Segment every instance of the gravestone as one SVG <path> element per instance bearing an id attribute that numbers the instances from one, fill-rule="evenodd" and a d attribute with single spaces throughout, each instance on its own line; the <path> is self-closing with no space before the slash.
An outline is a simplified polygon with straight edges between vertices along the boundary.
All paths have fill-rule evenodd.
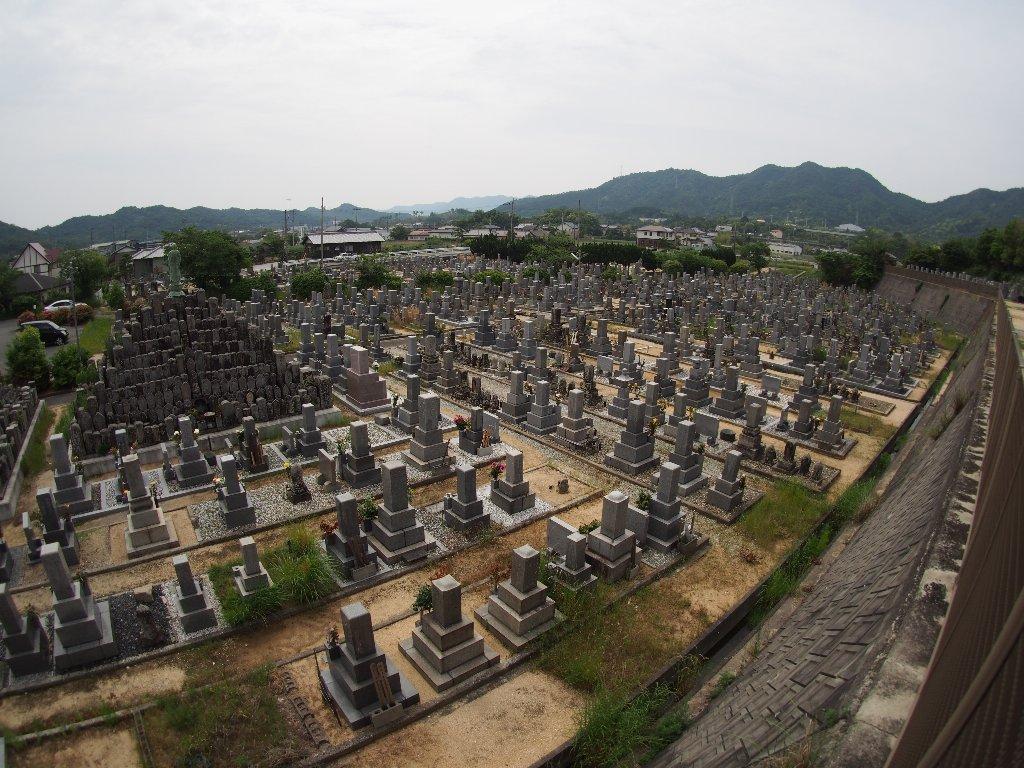
<path id="1" fill-rule="evenodd" d="M 49 669 L 50 639 L 37 612 L 31 612 L 23 617 L 10 594 L 6 583 L 0 583 L 0 624 L 3 630 L 4 659 L 8 669 L 14 678 L 24 677 L 45 672 Z"/>
<path id="2" fill-rule="evenodd" d="M 54 494 L 49 488 L 40 488 L 36 494 L 36 499 L 44 529 L 42 538 L 45 543 L 57 543 L 60 547 L 65 560 L 70 566 L 79 564 L 78 541 L 74 525 L 70 518 L 65 519 L 60 515 Z"/>
<path id="3" fill-rule="evenodd" d="M 186 416 L 178 417 L 179 442 L 179 462 L 174 468 L 175 478 L 181 487 L 191 487 L 209 484 L 212 480 L 214 473 L 197 443 L 194 429 L 191 418 Z"/>
<path id="4" fill-rule="evenodd" d="M 360 523 L 356 499 L 351 493 L 346 492 L 335 495 L 336 513 L 336 529 L 325 538 L 325 545 L 328 553 L 336 559 L 340 566 L 344 577 L 352 581 L 360 581 L 377 573 L 379 569 L 376 552 L 369 545 L 368 539 Z"/>
<path id="5" fill-rule="evenodd" d="M 377 552 L 380 558 L 390 565 L 413 562 L 424 559 L 437 545 L 436 541 L 416 518 L 416 509 L 410 506 L 406 465 L 398 461 L 385 462 L 382 469 L 383 497 L 377 519 L 373 523 L 373 529 L 369 536 L 370 543 Z"/>
<path id="6" fill-rule="evenodd" d="M 507 514 L 512 515 L 522 512 L 535 506 L 535 494 L 531 492 L 529 481 L 523 480 L 523 455 L 521 451 L 509 448 L 505 458 L 505 476 L 498 478 L 492 482 L 490 493 L 490 501 Z"/>
<path id="7" fill-rule="evenodd" d="M 745 482 L 739 473 L 742 455 L 739 451 L 731 450 L 726 454 L 725 465 L 721 477 L 715 479 L 713 486 L 708 490 L 707 499 L 709 504 L 721 510 L 727 514 L 731 513 L 742 505 Z"/>
<path id="8" fill-rule="evenodd" d="M 601 525 L 597 530 L 590 532 L 587 536 L 586 558 L 606 581 L 613 583 L 626 577 L 634 566 L 636 553 L 636 538 L 633 532 L 625 528 L 628 514 L 629 497 L 621 491 L 614 490 L 603 498 Z"/>
<path id="9" fill-rule="evenodd" d="M 428 681 L 435 690 L 441 692 L 499 662 L 499 656 L 487 646 L 481 636 L 476 633 L 473 622 L 462 615 L 461 584 L 449 575 L 431 582 L 432 608 L 424 616 L 419 626 L 414 627 L 412 637 L 399 643 L 402 653 Z"/>
<path id="10" fill-rule="evenodd" d="M 95 600 L 87 581 L 72 579 L 58 543 L 48 543 L 43 545 L 40 556 L 53 597 L 53 660 L 55 669 L 60 672 L 115 657 L 118 653 L 117 643 L 114 637 L 108 600 Z"/>
<path id="11" fill-rule="evenodd" d="M 566 588 L 573 592 L 596 586 L 597 578 L 593 573 L 592 567 L 586 559 L 587 537 L 555 515 L 548 519 L 546 541 L 550 556 L 549 567 L 553 576 Z"/>
<path id="12" fill-rule="evenodd" d="M 470 465 L 460 465 L 455 467 L 456 481 L 456 495 L 449 494 L 445 496 L 443 509 L 444 521 L 449 526 L 463 532 L 488 526 L 491 516 L 485 512 L 483 500 L 477 497 L 477 490 L 476 469 Z"/>
<path id="13" fill-rule="evenodd" d="M 128 524 L 124 535 L 127 558 L 133 559 L 167 549 L 177 548 L 179 544 L 178 537 L 172 520 L 166 519 L 163 511 L 158 505 L 145 484 L 138 456 L 134 454 L 129 454 L 122 460 L 122 469 L 128 485 Z"/>
<path id="14" fill-rule="evenodd" d="M 560 414 L 559 406 L 550 402 L 550 384 L 545 378 L 536 382 L 534 386 L 534 395 L 524 427 L 535 434 L 548 434 L 557 430 Z"/>
<path id="15" fill-rule="evenodd" d="M 378 649 L 375 640 L 371 615 L 361 601 L 344 606 L 340 612 L 344 642 L 328 639 L 325 647 L 327 664 L 318 670 L 322 688 L 342 713 L 352 728 L 360 728 L 380 721 L 384 713 L 395 709 L 399 712 L 419 702 L 419 695 L 415 688 L 387 655 Z"/>
<path id="16" fill-rule="evenodd" d="M 420 395 L 418 403 L 418 423 L 413 430 L 409 448 L 401 454 L 405 462 L 425 472 L 441 469 L 448 464 L 448 445 L 440 428 L 440 399 L 438 395 L 430 392 Z"/>
<path id="17" fill-rule="evenodd" d="M 350 447 L 341 453 L 339 458 L 342 478 L 354 488 L 362 488 L 379 482 L 381 477 L 381 471 L 372 452 L 368 431 L 368 425 L 362 421 L 354 421 L 350 426 Z"/>
<path id="18" fill-rule="evenodd" d="M 53 434 L 49 440 L 53 460 L 54 494 L 56 503 L 61 512 L 65 511 L 72 516 L 92 511 L 96 505 L 92 495 L 92 484 L 85 482 L 70 459 L 66 442 L 62 434 Z"/>
<path id="19" fill-rule="evenodd" d="M 475 615 L 501 642 L 514 651 L 519 651 L 549 630 L 564 618 L 556 611 L 553 599 L 548 596 L 548 587 L 538 582 L 540 553 L 529 545 L 523 545 L 512 552 L 510 574 L 509 578 L 501 582 L 485 604 L 476 609 Z"/>
<path id="20" fill-rule="evenodd" d="M 629 405 L 626 426 L 610 452 L 604 455 L 605 464 L 630 475 L 641 474 L 658 463 L 658 459 L 654 454 L 654 438 L 645 425 L 645 405 L 643 401 L 633 400 Z"/>
<path id="21" fill-rule="evenodd" d="M 243 564 L 232 567 L 233 579 L 240 594 L 245 597 L 260 589 L 270 588 L 273 583 L 266 569 L 260 561 L 255 541 L 250 535 L 239 539 L 239 544 L 243 558 Z"/>
<path id="22" fill-rule="evenodd" d="M 189 634 L 206 630 L 215 627 L 217 623 L 216 614 L 208 596 L 205 581 L 194 577 L 187 554 L 173 556 L 172 561 L 177 580 L 172 589 L 172 603 L 177 616 L 180 620 L 184 633 Z"/>

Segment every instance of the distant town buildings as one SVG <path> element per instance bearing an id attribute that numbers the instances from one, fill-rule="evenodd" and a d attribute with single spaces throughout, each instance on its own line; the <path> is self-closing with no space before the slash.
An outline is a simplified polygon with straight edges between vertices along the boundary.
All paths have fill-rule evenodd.
<path id="1" fill-rule="evenodd" d="M 636 230 L 636 243 L 641 246 L 648 247 L 656 247 L 661 245 L 668 241 L 675 239 L 675 233 L 671 228 L 658 224 L 645 224 Z"/>
<path id="2" fill-rule="evenodd" d="M 784 258 L 790 258 L 801 255 L 803 251 L 802 247 L 795 244 L 779 242 L 769 242 L 769 249 L 772 256 Z"/>
<path id="3" fill-rule="evenodd" d="M 332 257 L 347 254 L 358 254 L 380 252 L 385 238 L 380 233 L 370 230 L 365 231 L 353 231 L 314 233 L 306 234 L 302 239 L 301 243 L 305 249 L 307 257 L 319 257 L 321 253 L 321 244 L 324 257 Z"/>

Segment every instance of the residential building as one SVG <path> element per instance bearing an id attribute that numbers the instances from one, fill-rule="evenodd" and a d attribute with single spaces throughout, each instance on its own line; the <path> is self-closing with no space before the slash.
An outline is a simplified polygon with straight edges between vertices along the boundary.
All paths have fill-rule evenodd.
<path id="1" fill-rule="evenodd" d="M 657 247 L 664 244 L 674 238 L 675 234 L 671 228 L 656 224 L 645 224 L 636 230 L 636 243 L 641 246 L 648 247 Z"/>
<path id="2" fill-rule="evenodd" d="M 26 274 L 45 275 L 55 279 L 59 277 L 59 258 L 61 250 L 57 248 L 46 248 L 39 243 L 30 242 L 12 262 L 11 267 Z"/>

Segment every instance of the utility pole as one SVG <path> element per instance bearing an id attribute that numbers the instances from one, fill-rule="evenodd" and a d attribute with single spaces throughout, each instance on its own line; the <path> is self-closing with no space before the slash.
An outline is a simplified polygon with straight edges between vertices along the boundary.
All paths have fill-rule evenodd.
<path id="1" fill-rule="evenodd" d="M 510 223 L 509 236 L 507 242 L 508 243 L 506 251 L 507 255 L 507 266 L 511 274 L 511 253 L 514 228 L 514 197 L 510 202 Z"/>
<path id="2" fill-rule="evenodd" d="M 324 258 L 324 217 L 325 213 L 324 198 L 322 195 L 321 202 L 321 216 L 320 239 L 320 257 L 322 262 Z"/>

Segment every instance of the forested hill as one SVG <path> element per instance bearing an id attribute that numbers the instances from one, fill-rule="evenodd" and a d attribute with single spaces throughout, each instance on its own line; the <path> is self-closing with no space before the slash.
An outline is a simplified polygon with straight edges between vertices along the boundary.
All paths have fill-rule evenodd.
<path id="1" fill-rule="evenodd" d="M 888 189 L 865 170 L 846 168 L 830 168 L 809 162 L 796 167 L 765 165 L 749 173 L 722 177 L 709 176 L 698 171 L 671 169 L 625 175 L 590 189 L 520 199 L 515 202 L 516 212 L 526 216 L 554 208 L 575 208 L 579 201 L 583 209 L 603 215 L 633 215 L 650 216 L 678 214 L 697 217 L 746 216 L 818 226 L 857 222 L 862 226 L 923 235 L 937 239 L 957 235 L 973 235 L 988 227 L 1003 227 L 1011 218 L 1024 216 L 1024 187 L 1000 192 L 982 189 L 930 204 Z"/>
<path id="2" fill-rule="evenodd" d="M 0 255 L 8 255 L 20 249 L 31 239 L 49 246 L 78 247 L 95 242 L 126 239 L 146 240 L 159 238 L 164 231 L 175 231 L 190 225 L 202 229 L 216 229 L 228 231 L 255 230 L 262 228 L 282 228 L 284 221 L 284 210 L 196 207 L 185 209 L 158 205 L 143 207 L 124 207 L 111 214 L 74 217 L 54 226 L 46 226 L 34 231 L 8 224 L 0 223 Z M 326 222 L 349 220 L 360 222 L 374 221 L 382 215 L 377 211 L 346 204 L 325 211 Z M 321 218 L 320 208 L 309 207 L 289 214 L 289 225 L 319 226 Z"/>

